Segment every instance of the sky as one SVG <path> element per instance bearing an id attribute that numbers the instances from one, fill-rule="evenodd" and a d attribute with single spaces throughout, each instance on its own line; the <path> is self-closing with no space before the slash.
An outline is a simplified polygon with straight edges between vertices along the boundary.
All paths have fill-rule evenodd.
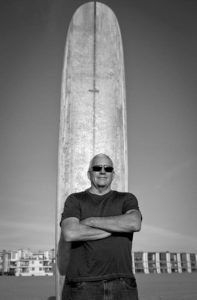
<path id="1" fill-rule="evenodd" d="M 133 251 L 156 251 L 197 252 L 197 198 L 197 147 L 196 136 L 197 120 L 196 116 L 197 106 L 197 2 L 193 0 L 165 0 L 103 0 L 102 2 L 110 6 L 117 16 L 122 34 L 125 62 L 127 105 L 129 191 L 137 196 L 143 216 L 143 223 L 141 232 L 134 235 Z M 62 70 L 66 37 L 69 23 L 76 9 L 87 1 L 73 0 L 33 0 L 7 0 L 0 4 L 0 147 L 0 249 L 18 249 L 22 248 L 41 249 L 52 249 L 55 244 L 55 214 L 59 113 Z"/>

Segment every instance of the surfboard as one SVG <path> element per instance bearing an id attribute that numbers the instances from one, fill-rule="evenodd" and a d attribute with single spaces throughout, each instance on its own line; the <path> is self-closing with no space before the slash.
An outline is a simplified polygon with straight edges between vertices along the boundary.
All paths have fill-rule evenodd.
<path id="1" fill-rule="evenodd" d="M 127 153 L 126 97 L 125 88 L 124 59 L 123 54 L 122 40 L 119 25 L 116 17 L 112 10 L 104 4 L 95 1 L 86 3 L 79 7 L 74 14 L 69 26 L 66 42 L 62 78 L 59 135 L 58 164 L 57 195 L 56 220 L 56 259 L 57 263 L 56 278 L 56 299 L 61 299 L 62 287 L 67 265 L 69 262 L 69 252 L 70 244 L 63 241 L 59 224 L 65 201 L 67 197 L 70 193 L 81 191 L 89 187 L 89 182 L 87 176 L 87 172 L 91 158 L 96 154 L 100 153 L 104 153 L 110 156 L 114 163 L 115 171 L 116 175 L 111 188 L 121 191 L 127 191 L 128 182 Z"/>

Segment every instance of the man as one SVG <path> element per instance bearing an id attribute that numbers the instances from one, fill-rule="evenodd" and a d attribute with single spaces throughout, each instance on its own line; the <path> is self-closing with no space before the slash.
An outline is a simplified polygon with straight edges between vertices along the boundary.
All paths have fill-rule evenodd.
<path id="1" fill-rule="evenodd" d="M 67 270 L 66 281 L 64 291 L 65 295 L 63 299 L 68 300 L 138 300 L 138 296 L 136 282 L 132 270 L 131 248 L 133 236 L 133 232 L 141 231 L 141 215 L 136 197 L 130 193 L 117 192 L 111 189 L 111 184 L 115 174 L 112 161 L 106 154 L 98 154 L 91 160 L 88 172 L 88 177 L 92 186 L 88 190 L 78 193 L 71 194 L 66 200 L 61 222 L 62 233 L 64 240 L 71 243 L 70 258 Z M 69 296 L 67 292 L 69 289 Z"/>

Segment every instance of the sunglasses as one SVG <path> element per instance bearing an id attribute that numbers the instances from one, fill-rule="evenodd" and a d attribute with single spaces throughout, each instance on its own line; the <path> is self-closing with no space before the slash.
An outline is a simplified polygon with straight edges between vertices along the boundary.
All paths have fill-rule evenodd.
<path id="1" fill-rule="evenodd" d="M 92 166 L 92 171 L 96 172 L 100 172 L 104 167 L 104 171 L 108 173 L 112 173 L 114 169 L 112 166 L 102 165 L 94 165 L 96 166 Z"/>

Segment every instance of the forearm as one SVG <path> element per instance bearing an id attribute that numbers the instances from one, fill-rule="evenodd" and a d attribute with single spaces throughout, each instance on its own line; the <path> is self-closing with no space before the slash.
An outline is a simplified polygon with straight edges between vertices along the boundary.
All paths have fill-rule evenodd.
<path id="1" fill-rule="evenodd" d="M 87 225 L 81 224 L 79 224 L 81 223 L 70 226 L 62 226 L 62 233 L 65 241 L 69 242 L 78 241 L 96 240 L 105 238 L 111 235 L 111 233 L 107 232 L 104 230 L 96 228 L 93 228 Z"/>
<path id="2" fill-rule="evenodd" d="M 124 214 L 124 215 L 105 217 L 91 217 L 83 220 L 82 223 L 91 227 L 99 229 L 106 230 L 110 232 L 133 232 L 140 231 L 141 227 L 141 216 L 140 212 L 136 211 L 133 212 Z"/>

